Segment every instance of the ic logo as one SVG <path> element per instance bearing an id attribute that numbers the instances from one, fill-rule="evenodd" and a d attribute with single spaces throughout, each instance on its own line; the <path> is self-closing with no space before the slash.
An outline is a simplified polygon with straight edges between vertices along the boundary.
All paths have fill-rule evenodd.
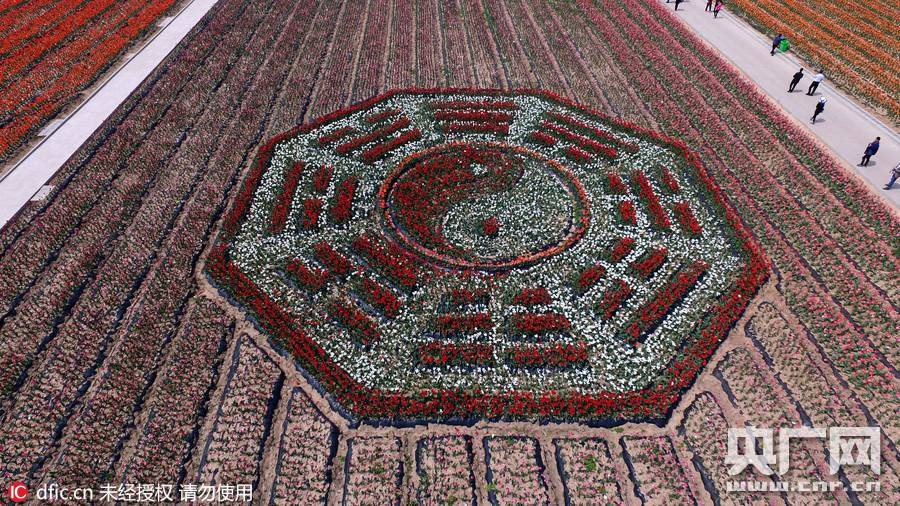
<path id="1" fill-rule="evenodd" d="M 26 485 L 22 482 L 13 482 L 8 488 L 8 494 L 9 498 L 12 502 L 17 503 L 23 502 L 27 499 L 28 493 L 28 489 Z"/>

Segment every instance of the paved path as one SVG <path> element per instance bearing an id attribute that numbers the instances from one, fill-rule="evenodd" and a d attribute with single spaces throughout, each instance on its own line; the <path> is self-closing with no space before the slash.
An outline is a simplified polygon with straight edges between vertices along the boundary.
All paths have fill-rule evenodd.
<path id="1" fill-rule="evenodd" d="M 723 10 L 717 19 L 704 10 L 705 0 L 690 0 L 681 4 L 676 15 L 714 47 L 760 87 L 788 113 L 803 124 L 845 162 L 846 166 L 862 177 L 873 189 L 900 210 L 900 181 L 889 191 L 882 190 L 894 165 L 900 162 L 900 135 L 831 86 L 827 79 L 829 69 L 824 69 L 826 79 L 813 98 L 804 94 L 816 70 L 804 64 L 792 53 L 770 56 L 771 41 L 727 10 Z M 867 167 L 857 167 L 865 147 L 877 136 L 881 136 L 881 147 Z M 821 96 L 826 96 L 828 100 L 825 111 L 813 126 L 809 121 L 816 103 Z M 800 83 L 794 93 L 788 93 L 787 89 L 792 76 L 802 66 L 807 75 Z M 674 10 L 674 2 L 665 6 Z"/>
<path id="2" fill-rule="evenodd" d="M 0 228 L 21 209 L 78 149 L 88 138 L 144 80 L 219 0 L 194 0 L 187 5 L 158 33 L 132 56 L 127 63 L 101 84 L 90 97 L 61 123 L 51 135 L 45 138 L 0 179 Z"/>

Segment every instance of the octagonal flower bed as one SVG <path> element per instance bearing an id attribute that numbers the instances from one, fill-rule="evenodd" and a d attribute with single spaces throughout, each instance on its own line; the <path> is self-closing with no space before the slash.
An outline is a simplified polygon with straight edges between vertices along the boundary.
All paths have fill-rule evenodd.
<path id="1" fill-rule="evenodd" d="M 680 143 L 607 117 L 544 91 L 404 90 L 388 93 L 280 135 L 265 145 L 239 194 L 205 267 L 213 283 L 282 349 L 291 354 L 308 377 L 350 419 L 375 423 L 405 423 L 429 420 L 468 422 L 484 419 L 578 420 L 606 426 L 628 420 L 663 421 L 768 275 L 761 254 L 694 155 Z"/>

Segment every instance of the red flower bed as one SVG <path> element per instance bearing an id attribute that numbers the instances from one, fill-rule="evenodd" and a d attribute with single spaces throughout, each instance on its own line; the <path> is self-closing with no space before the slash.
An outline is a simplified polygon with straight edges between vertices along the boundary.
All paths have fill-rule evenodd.
<path id="1" fill-rule="evenodd" d="M 357 130 L 352 127 L 348 126 L 337 129 L 330 133 L 320 136 L 317 140 L 318 144 L 322 146 L 335 142 L 349 135 L 357 133 Z"/>
<path id="2" fill-rule="evenodd" d="M 329 278 L 329 273 L 325 270 L 314 270 L 304 265 L 302 261 L 297 259 L 289 259 L 285 265 L 285 270 L 291 277 L 294 281 L 308 292 L 312 294 L 318 293 L 323 289 Z"/>
<path id="3" fill-rule="evenodd" d="M 480 109 L 489 110 L 514 110 L 518 108 L 515 102 L 511 101 L 475 101 L 460 100 L 456 101 L 437 101 L 429 103 L 429 107 L 433 109 L 467 109 L 476 110 Z"/>
<path id="4" fill-rule="evenodd" d="M 512 303 L 518 305 L 527 306 L 544 305 L 552 303 L 552 298 L 545 287 L 539 287 L 535 288 L 526 288 L 513 297 Z"/>
<path id="5" fill-rule="evenodd" d="M 666 259 L 668 255 L 668 251 L 667 248 L 655 248 L 630 264 L 632 268 L 639 277 L 646 279 L 653 275 Z"/>
<path id="6" fill-rule="evenodd" d="M 587 137 L 578 134 L 560 125 L 546 121 L 541 124 L 543 131 L 547 132 L 556 137 L 569 142 L 573 144 L 573 147 L 583 152 L 588 151 L 608 159 L 612 159 L 616 158 L 618 154 L 615 149 Z"/>
<path id="7" fill-rule="evenodd" d="M 326 310 L 329 316 L 337 323 L 343 327 L 363 346 L 367 347 L 379 338 L 378 323 L 362 311 L 342 301 L 333 301 L 327 305 Z"/>
<path id="8" fill-rule="evenodd" d="M 607 172 L 607 181 L 609 192 L 612 194 L 616 194 L 623 195 L 628 193 L 628 188 L 624 182 L 618 174 L 613 172 Z"/>
<path id="9" fill-rule="evenodd" d="M 499 220 L 495 217 L 492 216 L 482 221 L 481 226 L 481 231 L 482 235 L 489 237 L 496 237 L 499 233 Z"/>
<path id="10" fill-rule="evenodd" d="M 604 131 L 598 129 L 593 126 L 578 120 L 570 116 L 554 111 L 548 113 L 548 116 L 555 120 L 560 122 L 569 127 L 573 128 L 597 139 L 601 142 L 608 143 L 632 153 L 636 153 L 639 149 L 637 145 L 622 140 Z"/>
<path id="11" fill-rule="evenodd" d="M 338 154 L 345 155 L 365 145 L 380 139 L 386 138 L 392 134 L 410 125 L 410 119 L 402 116 L 390 124 L 363 135 L 340 144 L 335 150 Z"/>
<path id="12" fill-rule="evenodd" d="M 513 115 L 507 112 L 502 112 L 479 110 L 439 110 L 434 112 L 434 119 L 441 121 L 483 122 L 488 123 L 507 123 L 513 120 Z"/>
<path id="13" fill-rule="evenodd" d="M 309 198 L 304 201 L 303 212 L 302 228 L 309 230 L 317 228 L 320 215 L 324 204 L 321 199 L 313 198 Z"/>
<path id="14" fill-rule="evenodd" d="M 404 132 L 398 137 L 382 142 L 363 152 L 361 158 L 366 164 L 371 164 L 389 155 L 395 149 L 403 145 L 421 139 L 421 134 L 420 130 L 416 128 Z"/>
<path id="15" fill-rule="evenodd" d="M 387 249 L 379 244 L 378 240 L 369 235 L 361 235 L 353 241 L 352 248 L 392 281 L 398 284 L 401 288 L 410 289 L 416 286 L 419 274 L 415 266 L 406 258 L 405 253 L 391 243 Z"/>
<path id="16" fill-rule="evenodd" d="M 465 122 L 455 121 L 453 122 L 446 122 L 441 124 L 441 128 L 446 132 L 455 133 L 474 133 L 485 134 L 508 135 L 509 131 L 509 123 L 484 122 Z"/>
<path id="17" fill-rule="evenodd" d="M 331 208 L 330 212 L 332 221 L 336 224 L 342 224 L 348 221 L 352 215 L 352 204 L 355 193 L 358 186 L 358 178 L 351 176 L 341 182 L 340 186 L 337 192 L 334 204 Z"/>
<path id="18" fill-rule="evenodd" d="M 592 158 L 591 154 L 575 146 L 568 146 L 564 151 L 565 155 L 570 159 L 576 162 L 580 163 L 589 162 Z"/>
<path id="19" fill-rule="evenodd" d="M 457 308 L 468 305 L 481 304 L 487 304 L 489 296 L 487 291 L 481 290 L 474 290 L 466 288 L 457 288 L 450 291 L 448 301 L 451 307 Z"/>
<path id="20" fill-rule="evenodd" d="M 315 173 L 313 179 L 313 191 L 320 194 L 326 193 L 333 173 L 333 167 L 325 165 L 318 168 Z"/>
<path id="21" fill-rule="evenodd" d="M 340 277 L 348 275 L 352 269 L 352 264 L 350 260 L 335 250 L 328 244 L 324 242 L 320 242 L 313 246 L 314 254 L 314 258 L 328 269 L 331 274 Z"/>
<path id="22" fill-rule="evenodd" d="M 670 192 L 675 194 L 680 193 L 680 186 L 678 182 L 675 178 L 667 168 L 660 166 L 659 170 L 662 180 L 665 186 Z"/>
<path id="23" fill-rule="evenodd" d="M 558 343 L 550 346 L 530 346 L 526 345 L 513 347 L 505 351 L 511 364 L 516 367 L 529 368 L 541 368 L 552 367 L 565 369 L 570 368 L 587 366 L 588 350 L 584 343 L 579 343 L 574 345 Z"/>
<path id="24" fill-rule="evenodd" d="M 512 334 L 526 336 L 568 332 L 572 328 L 569 320 L 562 314 L 550 312 L 542 313 L 518 313 L 514 314 L 509 317 L 509 330 Z"/>
<path id="25" fill-rule="evenodd" d="M 589 290 L 593 286 L 605 275 L 606 269 L 601 265 L 597 264 L 587 268 L 580 273 L 576 278 L 573 284 L 573 287 L 578 294 L 583 294 Z"/>
<path id="26" fill-rule="evenodd" d="M 656 295 L 652 298 L 639 309 L 632 322 L 628 324 L 624 331 L 632 342 L 637 342 L 640 336 L 651 331 L 680 299 L 681 300 L 706 271 L 709 266 L 703 262 L 697 262 L 690 267 L 678 273 L 675 278 L 659 290 Z"/>
<path id="27" fill-rule="evenodd" d="M 494 327 L 490 313 L 475 313 L 473 314 L 449 314 L 439 315 L 432 320 L 432 330 L 438 334 L 444 336 L 452 336 L 462 334 L 470 334 L 488 331 Z"/>
<path id="28" fill-rule="evenodd" d="M 624 224 L 631 225 L 636 225 L 637 222 L 636 217 L 636 210 L 633 203 L 630 201 L 621 201 L 618 206 L 620 219 Z"/>
<path id="29" fill-rule="evenodd" d="M 393 109 L 387 109 L 383 111 L 370 115 L 366 117 L 366 121 L 371 124 L 377 123 L 382 121 L 402 114 L 402 110 L 395 108 Z"/>
<path id="30" fill-rule="evenodd" d="M 609 253 L 608 257 L 611 262 L 618 262 L 624 258 L 633 250 L 636 243 L 635 239 L 631 237 L 623 237 L 618 240 Z"/>
<path id="31" fill-rule="evenodd" d="M 294 199 L 295 194 L 304 166 L 301 162 L 294 162 L 285 172 L 285 181 L 281 192 L 275 205 L 272 213 L 269 231 L 272 234 L 277 234 L 282 231 L 286 223 L 286 219 Z"/>
<path id="32" fill-rule="evenodd" d="M 626 300 L 629 298 L 633 291 L 632 289 L 625 281 L 618 279 L 611 288 L 605 292 L 597 306 L 597 311 L 600 316 L 601 320 L 606 321 L 610 320 Z"/>
<path id="33" fill-rule="evenodd" d="M 694 237 L 698 236 L 702 234 L 702 228 L 695 216 L 689 204 L 685 202 L 679 202 L 674 205 L 674 210 L 676 217 L 687 234 Z"/>
<path id="34" fill-rule="evenodd" d="M 438 342 L 434 342 L 418 347 L 419 361 L 424 366 L 457 366 L 472 367 L 491 366 L 495 363 L 492 346 L 479 344 L 446 344 Z"/>
<path id="35" fill-rule="evenodd" d="M 399 298 L 389 289 L 366 277 L 359 285 L 358 293 L 360 297 L 371 305 L 390 319 L 398 315 L 401 304 Z"/>
<path id="36" fill-rule="evenodd" d="M 632 173 L 634 182 L 637 187 L 638 194 L 642 197 L 648 209 L 652 225 L 659 230 L 668 231 L 671 227 L 671 223 L 657 196 L 644 173 L 640 171 L 635 171 Z"/>
<path id="37" fill-rule="evenodd" d="M 539 131 L 534 131 L 529 134 L 528 138 L 531 142 L 542 145 L 548 147 L 553 146 L 558 142 L 555 138 L 543 132 Z"/>

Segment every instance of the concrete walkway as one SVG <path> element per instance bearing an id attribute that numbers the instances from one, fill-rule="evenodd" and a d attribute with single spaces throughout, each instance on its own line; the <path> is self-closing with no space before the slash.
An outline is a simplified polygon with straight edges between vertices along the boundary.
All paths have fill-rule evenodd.
<path id="1" fill-rule="evenodd" d="M 80 147 L 88 138 L 164 59 L 219 0 L 193 0 L 174 16 L 167 25 L 134 54 L 125 64 L 98 87 L 86 101 L 56 127 L 52 134 L 45 138 L 29 152 L 0 179 L 0 228 L 21 209 Z"/>
<path id="2" fill-rule="evenodd" d="M 861 108 L 853 101 L 830 85 L 828 79 L 829 69 L 824 69 L 826 80 L 812 97 L 805 94 L 816 69 L 804 64 L 793 53 L 770 55 L 771 41 L 738 17 L 727 11 L 727 4 L 717 19 L 704 10 L 705 0 L 689 0 L 680 5 L 676 15 L 721 53 L 779 104 L 787 113 L 795 118 L 835 153 L 849 169 L 858 174 L 877 193 L 900 210 L 900 181 L 889 191 L 882 190 L 891 170 L 900 160 L 900 137 L 895 131 Z M 880 148 L 867 167 L 858 167 L 865 147 L 877 136 L 881 137 Z M 825 109 L 813 126 L 809 121 L 816 103 L 822 95 L 829 98 Z M 806 76 L 800 83 L 794 93 L 788 93 L 787 89 L 792 76 L 800 67 L 804 67 Z M 667 4 L 660 0 L 668 9 L 674 9 L 674 3 Z"/>

